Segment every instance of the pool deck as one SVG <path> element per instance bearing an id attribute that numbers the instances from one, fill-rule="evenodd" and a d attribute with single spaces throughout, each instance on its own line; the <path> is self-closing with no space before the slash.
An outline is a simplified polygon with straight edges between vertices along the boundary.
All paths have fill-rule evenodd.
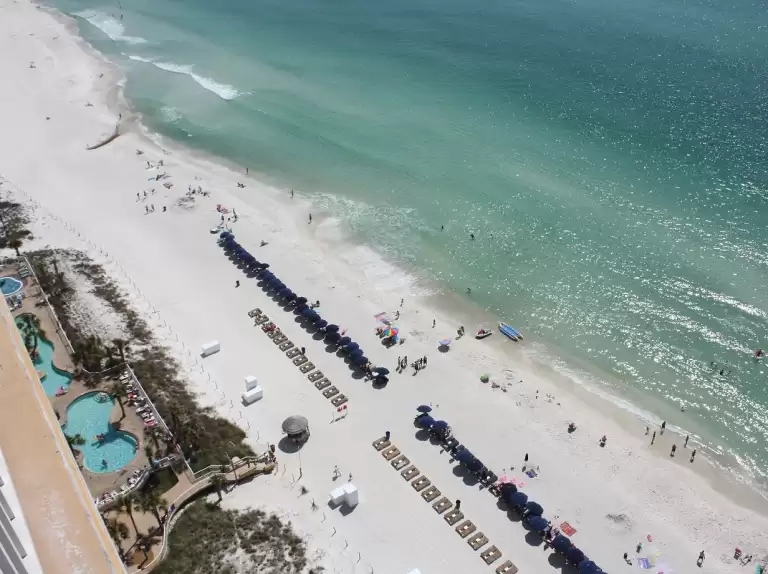
<path id="1" fill-rule="evenodd" d="M 61 431 L 52 406 L 40 383 L 9 309 L 4 300 L 0 306 L 0 436 L 17 438 L 3 441 L 3 450 L 43 571 L 47 574 L 102 574 L 124 572 L 124 568 L 92 499 L 91 494 Z"/>

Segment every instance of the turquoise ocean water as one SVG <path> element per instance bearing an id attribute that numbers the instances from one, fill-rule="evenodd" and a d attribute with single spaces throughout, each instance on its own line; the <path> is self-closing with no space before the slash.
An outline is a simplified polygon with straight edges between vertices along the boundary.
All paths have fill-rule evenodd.
<path id="1" fill-rule="evenodd" d="M 55 8 L 78 18 L 84 38 L 126 70 L 126 94 L 150 129 L 244 165 L 283 186 L 300 189 L 389 256 L 461 293 L 471 285 L 473 301 L 525 331 L 558 364 L 631 400 L 697 434 L 705 445 L 731 454 L 764 487 L 768 482 L 768 369 L 751 358 L 751 350 L 768 344 L 768 177 L 766 170 L 768 99 L 768 14 L 760 2 L 700 0 L 524 0 L 351 2 L 347 0 L 176 0 L 148 1 L 55 0 Z M 723 377 L 709 362 L 726 365 Z"/>

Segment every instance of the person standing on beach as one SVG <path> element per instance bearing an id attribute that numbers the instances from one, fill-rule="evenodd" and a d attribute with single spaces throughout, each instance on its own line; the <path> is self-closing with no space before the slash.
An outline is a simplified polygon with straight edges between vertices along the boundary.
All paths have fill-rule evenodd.
<path id="1" fill-rule="evenodd" d="M 309 220 L 308 223 L 311 224 L 312 222 L 312 215 L 310 212 L 309 216 Z"/>
<path id="2" fill-rule="evenodd" d="M 665 430 L 666 425 L 666 421 L 663 421 L 661 425 L 661 430 L 660 434 L 663 435 Z"/>
<path id="3" fill-rule="evenodd" d="M 238 280 L 236 280 L 236 284 L 235 287 L 238 288 L 240 287 L 240 281 Z"/>
<path id="4" fill-rule="evenodd" d="M 456 510 L 459 510 L 461 506 L 461 502 L 458 498 L 455 502 L 455 503 Z"/>
<path id="5" fill-rule="evenodd" d="M 645 435 L 647 436 L 649 433 L 649 428 L 647 425 L 645 428 Z"/>
<path id="6" fill-rule="evenodd" d="M 524 457 L 524 462 L 526 462 L 527 463 L 529 459 L 529 455 L 527 452 Z"/>
<path id="7" fill-rule="evenodd" d="M 305 355 L 305 347 L 301 347 L 301 355 Z"/>
<path id="8" fill-rule="evenodd" d="M 246 175 L 250 174 L 249 173 L 249 169 L 250 168 L 246 167 Z"/>
<path id="9" fill-rule="evenodd" d="M 655 441 L 656 435 L 656 431 L 654 431 L 652 436 L 651 445 L 653 445 Z"/>
<path id="10" fill-rule="evenodd" d="M 693 463 L 696 455 L 697 450 L 695 448 L 692 452 L 689 463 Z"/>
<path id="11" fill-rule="evenodd" d="M 699 555 L 697 562 L 697 566 L 701 568 L 705 558 L 705 554 L 703 550 L 702 550 Z"/>
<path id="12" fill-rule="evenodd" d="M 291 197 L 293 200 L 294 196 L 294 191 L 295 190 L 291 189 Z"/>
<path id="13" fill-rule="evenodd" d="M 672 448 L 671 449 L 670 457 L 674 457 L 675 456 L 676 448 L 677 448 L 676 445 L 673 444 Z"/>
<path id="14" fill-rule="evenodd" d="M 687 446 L 689 439 L 689 435 L 687 435 L 685 439 L 684 446 L 684 448 L 687 448 Z"/>
<path id="15" fill-rule="evenodd" d="M 400 306 L 402 309 L 404 302 L 404 298 L 401 298 Z"/>
<path id="16" fill-rule="evenodd" d="M 433 323 L 432 328 L 435 328 L 436 324 L 436 320 L 434 319 L 433 318 Z"/>

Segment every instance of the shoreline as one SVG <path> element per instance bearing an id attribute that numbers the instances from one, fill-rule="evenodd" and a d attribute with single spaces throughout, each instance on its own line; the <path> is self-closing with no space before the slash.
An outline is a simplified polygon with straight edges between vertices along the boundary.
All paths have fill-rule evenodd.
<path id="1" fill-rule="evenodd" d="M 327 221 L 334 221 L 333 237 L 320 237 L 328 253 L 336 253 L 339 248 L 351 246 L 366 249 L 378 259 L 378 263 L 396 271 L 412 285 L 427 283 L 429 295 L 410 295 L 420 299 L 419 303 L 452 325 L 464 324 L 470 337 L 478 324 L 489 325 L 495 334 L 485 342 L 490 342 L 496 358 L 513 363 L 522 359 L 528 361 L 529 367 L 545 379 L 558 381 L 554 386 L 573 394 L 602 412 L 608 412 L 612 419 L 622 424 L 638 423 L 638 428 L 658 426 L 664 418 L 655 412 L 666 407 L 660 399 L 653 397 L 654 406 L 650 409 L 636 401 L 643 393 L 627 388 L 627 393 L 607 383 L 612 376 L 602 371 L 589 372 L 573 355 L 561 360 L 562 349 L 552 354 L 552 343 L 528 337 L 520 348 L 502 348 L 498 341 L 502 340 L 508 347 L 513 343 L 503 338 L 496 328 L 497 322 L 507 320 L 495 316 L 481 305 L 468 300 L 459 293 L 445 290 L 442 284 L 429 277 L 419 277 L 415 270 L 405 262 L 395 260 L 379 252 L 363 238 L 346 229 L 339 218 L 327 213 L 314 214 L 316 224 L 305 235 L 306 240 L 316 242 L 319 236 L 315 231 Z M 257 173 L 246 175 L 244 167 L 229 159 L 192 146 L 155 131 L 143 123 L 141 113 L 134 108 L 124 93 L 126 78 L 121 68 L 81 36 L 78 19 L 44 3 L 37 5 L 63 24 L 83 49 L 109 71 L 105 76 L 107 86 L 106 103 L 109 110 L 124 117 L 117 125 L 121 135 L 132 134 L 174 156 L 183 155 L 188 162 L 201 162 L 212 168 L 223 168 L 258 186 L 259 193 L 267 193 L 299 222 L 299 212 L 312 206 L 312 198 L 298 190 L 296 201 L 288 199 L 288 190 L 281 188 L 265 174 Z M 691 444 L 712 458 L 713 472 L 707 473 L 710 484 L 723 494 L 734 481 L 754 491 L 758 499 L 748 495 L 738 497 L 768 506 L 768 484 L 762 486 L 724 445 L 711 446 L 716 437 L 702 437 L 693 433 Z M 682 425 L 668 424 L 668 432 L 673 429 L 682 441 L 687 432 Z M 551 359 L 575 364 L 576 368 L 560 369 L 550 363 Z M 249 204 L 248 192 L 227 190 Z M 717 472 L 725 473 L 725 483 L 719 484 Z M 677 409 L 669 407 L 668 421 Z M 448 336 L 456 336 L 454 326 Z M 627 394 L 635 394 L 635 400 L 630 399 Z M 543 353 L 535 347 L 544 346 Z"/>
<path id="2" fill-rule="evenodd" d="M 244 302 L 228 301 L 241 297 L 241 293 L 221 299 L 221 288 L 213 282 L 212 289 L 216 296 L 200 295 L 194 287 L 200 280 L 201 267 L 230 281 L 235 275 L 212 246 L 213 238 L 201 236 L 200 224 L 216 222 L 212 206 L 217 202 L 236 207 L 241 217 L 235 232 L 254 248 L 260 238 L 270 242 L 264 258 L 274 264 L 277 273 L 293 279 L 292 284 L 311 291 L 331 313 L 329 317 L 339 317 L 373 348 L 371 333 L 363 331 L 373 328 L 373 312 L 397 310 L 404 284 L 416 287 L 422 283 L 403 266 L 394 264 L 364 244 L 350 243 L 351 234 L 345 231 L 336 218 L 317 217 L 310 230 L 299 215 L 311 203 L 300 195 L 293 202 L 275 186 L 261 184 L 253 177 L 247 178 L 223 160 L 185 146 L 179 142 L 167 142 L 164 136 L 143 133 L 136 113 L 136 125 L 97 155 L 87 156 L 82 165 L 105 161 L 107 174 L 94 173 L 93 189 L 80 189 L 79 174 L 72 174 L 72 190 L 79 190 L 81 200 L 90 203 L 82 208 L 89 213 L 79 212 L 46 189 L 51 182 L 24 174 L 23 168 L 10 177 L 11 183 L 21 179 L 24 188 L 52 213 L 62 214 L 65 221 L 73 221 L 79 229 L 88 229 L 88 235 L 106 241 L 107 251 L 118 253 L 121 261 L 164 315 L 174 318 L 173 323 L 191 344 L 199 344 L 201 319 L 206 321 L 205 330 L 240 331 L 244 328 L 223 322 L 240 316 Z M 488 344 L 474 342 L 472 335 L 475 326 L 467 317 L 482 313 L 455 293 L 407 296 L 400 325 L 407 337 L 405 346 L 389 351 L 376 349 L 376 355 L 392 363 L 399 352 L 434 352 L 434 338 L 452 335 L 462 320 L 469 333 L 444 357 L 430 355 L 430 369 L 417 377 L 394 375 L 388 389 L 374 396 L 370 388 L 356 388 L 351 380 L 337 376 L 344 391 L 360 406 L 372 396 L 392 407 L 413 399 L 410 394 L 448 404 L 446 417 L 458 421 L 457 432 L 471 437 L 476 445 L 490 440 L 477 425 L 484 412 L 509 418 L 512 425 L 518 419 L 528 422 L 516 432 L 532 445 L 540 435 L 541 452 L 533 455 L 549 475 L 541 483 L 556 478 L 553 471 L 564 459 L 575 465 L 586 457 L 600 467 L 614 457 L 614 465 L 632 466 L 633 462 L 618 462 L 621 453 L 653 463 L 652 473 L 658 471 L 660 481 L 673 473 L 685 473 L 677 476 L 701 491 L 708 485 L 725 498 L 752 513 L 760 507 L 765 514 L 764 498 L 750 487 L 746 494 L 733 485 L 733 476 L 712 469 L 701 460 L 694 468 L 688 465 L 685 451 L 681 450 L 675 465 L 667 465 L 667 446 L 672 434 L 668 432 L 655 450 L 646 457 L 642 421 L 547 365 L 537 363 L 531 352 L 501 344 L 502 338 L 497 331 Z M 166 168 L 182 188 L 196 176 L 204 178 L 204 188 L 213 190 L 213 197 L 186 211 L 172 204 L 167 218 L 159 229 L 153 226 L 160 214 L 149 217 L 132 215 L 133 194 L 139 181 L 145 180 L 144 159 L 156 160 L 163 157 L 163 149 L 167 150 Z M 476 381 L 480 373 L 489 372 L 505 385 L 510 366 L 526 382 L 510 386 L 506 396 Z M 282 314 L 253 287 L 248 286 L 249 299 L 257 302 L 282 325 L 296 329 L 287 315 Z M 44 231 L 35 235 L 77 244 L 82 249 L 85 244 L 47 221 Z M 102 182 L 111 180 L 110 168 L 119 168 L 116 178 L 140 169 L 143 175 L 115 183 L 113 193 L 99 195 L 97 190 L 108 189 Z M 236 378 L 227 365 L 214 361 L 211 368 L 219 380 L 230 380 L 229 387 L 235 394 Z M 553 392 L 567 406 L 561 412 L 541 397 L 538 404 L 532 395 L 537 388 L 544 395 Z M 95 127 L 108 128 L 109 122 L 104 118 L 77 134 L 77 148 L 84 139 L 95 139 Z M 570 415 L 577 419 L 580 431 L 572 440 L 559 437 Z M 371 272 L 383 270 L 395 280 L 377 289 L 371 289 Z M 506 463 L 489 443 L 477 453 L 499 466 Z M 593 444 L 608 428 L 609 450 L 595 452 Z M 287 368 L 280 357 L 263 359 L 279 374 Z M 99 221 L 100 216 L 122 209 L 125 221 Z M 130 156 L 136 144 L 146 150 L 146 156 L 131 160 Z M 156 283 L 155 276 L 179 289 L 169 293 Z M 154 201 L 172 200 L 178 193 L 162 191 Z M 308 341 L 308 347 L 313 356 L 322 356 L 320 348 Z M 248 183 L 247 189 L 236 189 L 231 183 L 239 179 Z M 449 327 L 431 330 L 432 317 Z M 472 402 L 466 413 L 454 410 L 460 403 Z M 560 448 L 565 444 L 566 454 L 546 452 L 547 448 Z M 257 333 L 249 336 L 257 347 L 264 344 Z M 117 95 L 112 105 L 119 105 L 121 92 L 118 79 Z M 198 317 L 185 318 L 188 309 L 195 309 Z M 311 399 L 298 394 L 305 409 Z M 79 158 L 80 150 L 66 150 L 74 158 Z M 198 378 L 199 391 L 207 393 L 203 382 Z M 114 120 L 118 109 L 106 107 Z M 109 105 L 108 92 L 90 94 L 104 97 Z M 242 349 L 240 341 L 232 340 L 228 344 Z M 140 247 L 147 249 L 144 256 L 134 254 Z M 67 27 L 73 19 L 61 13 Z M 327 369 L 338 369 L 338 364 L 329 362 Z M 553 494 L 545 489 L 541 494 L 545 499 Z M 589 441 L 589 449 L 580 442 L 584 437 Z M 185 242 L 184 249 L 179 250 L 176 241 Z M 507 424 L 497 437 L 510 431 Z M 333 431 L 317 430 L 320 437 Z M 77 41 L 96 51 L 77 36 Z M 638 479 L 633 475 L 625 478 L 630 482 Z M 682 463 L 688 471 L 676 469 Z M 354 471 L 366 477 L 362 469 Z M 297 263 L 287 262 L 293 256 Z M 609 448 L 619 449 L 613 455 Z M 48 127 L 42 122 L 41 132 Z M 226 183 L 226 190 L 217 188 Z M 596 516 L 583 520 L 598 520 Z M 180 171 L 183 178 L 175 179 Z M 408 427 L 400 424 L 399 431 Z M 423 452 L 420 457 L 432 456 Z M 637 431 L 627 428 L 637 426 Z"/>

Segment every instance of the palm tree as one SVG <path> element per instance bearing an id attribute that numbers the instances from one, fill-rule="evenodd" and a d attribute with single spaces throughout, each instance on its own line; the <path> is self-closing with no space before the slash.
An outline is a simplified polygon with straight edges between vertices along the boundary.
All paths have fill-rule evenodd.
<path id="1" fill-rule="evenodd" d="M 121 542 L 129 538 L 129 531 L 126 525 L 115 518 L 109 518 L 103 517 L 105 522 L 106 527 L 118 550 L 120 555 L 123 556 L 123 551 L 121 546 Z"/>
<path id="2" fill-rule="evenodd" d="M 72 452 L 76 457 L 77 453 L 75 447 L 85 445 L 86 441 L 80 434 L 70 435 L 65 434 L 68 444 Z"/>
<path id="3" fill-rule="evenodd" d="M 114 339 L 112 342 L 118 352 L 122 363 L 126 363 L 126 354 L 125 354 L 128 349 L 128 344 L 125 340 L 119 339 Z"/>
<path id="4" fill-rule="evenodd" d="M 222 474 L 215 474 L 211 479 L 210 484 L 213 485 L 216 489 L 218 497 L 218 502 L 221 503 L 222 501 L 222 496 L 221 491 L 227 482 Z"/>
<path id="5" fill-rule="evenodd" d="M 150 439 L 154 445 L 154 450 L 158 452 L 160 451 L 160 446 L 158 436 L 158 430 L 154 427 L 144 427 L 144 436 L 145 440 Z"/>
<path id="6" fill-rule="evenodd" d="M 130 520 L 132 524 L 137 537 L 139 536 L 139 532 L 133 515 L 134 505 L 136 500 L 133 494 L 125 496 L 120 499 L 117 507 L 118 511 L 124 512 L 128 515 Z"/>
<path id="7" fill-rule="evenodd" d="M 125 408 L 122 400 L 128 396 L 125 389 L 119 382 L 115 382 L 111 387 L 110 392 L 113 398 L 118 401 L 118 403 L 121 409 L 122 416 L 121 420 L 125 418 Z"/>
<path id="8" fill-rule="evenodd" d="M 149 512 L 153 514 L 157 521 L 159 526 L 162 528 L 162 522 L 160 517 L 159 510 L 167 511 L 168 507 L 167 503 L 160 493 L 156 489 L 151 489 L 143 492 L 137 500 L 139 509 L 143 512 Z"/>

